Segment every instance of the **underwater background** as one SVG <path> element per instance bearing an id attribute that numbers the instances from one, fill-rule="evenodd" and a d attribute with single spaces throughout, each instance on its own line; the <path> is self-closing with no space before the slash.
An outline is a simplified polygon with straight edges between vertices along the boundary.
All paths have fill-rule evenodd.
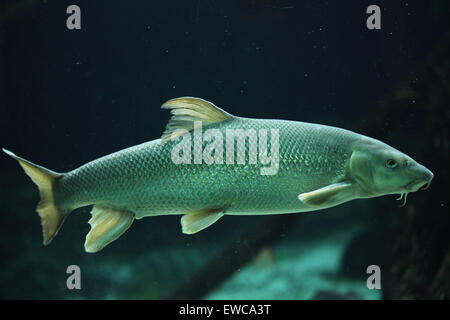
<path id="1" fill-rule="evenodd" d="M 111 1 L 18 0 L 0 2 L 0 146 L 43 166 L 59 172 L 70 171 L 89 161 L 121 149 L 160 137 L 169 119 L 169 113 L 159 107 L 166 100 L 181 96 L 201 97 L 238 116 L 306 121 L 346 128 L 381 140 L 407 154 L 430 169 L 436 175 L 430 188 L 410 195 L 404 207 L 392 196 L 352 201 L 333 208 L 310 213 L 269 216 L 230 216 L 195 235 L 182 234 L 178 216 L 158 216 L 141 220 L 117 240 L 97 254 L 85 253 L 83 243 L 89 230 L 90 206 L 73 211 L 50 246 L 43 246 L 41 226 L 35 208 L 39 198 L 38 190 L 15 161 L 1 153 L 0 161 L 0 299 L 450 299 L 449 149 L 450 89 L 450 3 L 444 0 L 424 1 L 312 1 L 277 0 Z M 381 7 L 381 30 L 368 30 L 366 8 L 373 3 Z M 68 30 L 66 9 L 73 3 L 81 8 L 81 30 Z M 69 265 L 78 265 L 81 270 L 81 290 L 69 290 L 66 285 Z M 369 265 L 379 265 L 381 272 L 381 289 L 369 290 L 366 284 Z"/>

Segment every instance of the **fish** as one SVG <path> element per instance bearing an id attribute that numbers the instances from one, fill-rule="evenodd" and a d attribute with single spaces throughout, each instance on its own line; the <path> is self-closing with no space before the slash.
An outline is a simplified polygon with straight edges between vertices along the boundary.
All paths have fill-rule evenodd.
<path id="1" fill-rule="evenodd" d="M 120 237 L 137 220 L 145 217 L 163 215 L 181 215 L 182 233 L 194 234 L 210 226 L 226 215 L 257 215 L 299 213 L 326 209 L 356 199 L 365 199 L 398 193 L 405 201 L 408 193 L 429 187 L 434 176 L 431 171 L 405 154 L 378 140 L 345 129 L 319 124 L 287 120 L 246 118 L 233 115 L 204 99 L 193 97 L 180 97 L 165 102 L 161 107 L 170 111 L 171 117 L 161 138 L 133 146 L 96 159 L 66 173 L 54 172 L 3 149 L 5 153 L 17 161 L 39 189 L 40 199 L 36 209 L 41 219 L 44 245 L 48 245 L 58 232 L 69 213 L 78 208 L 92 205 L 89 231 L 84 244 L 85 252 L 97 252 Z"/>

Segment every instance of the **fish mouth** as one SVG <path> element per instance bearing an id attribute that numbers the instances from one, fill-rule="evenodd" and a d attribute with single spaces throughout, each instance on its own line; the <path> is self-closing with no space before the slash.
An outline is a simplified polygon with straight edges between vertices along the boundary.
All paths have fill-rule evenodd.
<path id="1" fill-rule="evenodd" d="M 421 187 L 426 186 L 420 190 L 427 190 L 431 184 L 432 180 L 431 178 L 430 180 L 421 186 Z"/>
<path id="2" fill-rule="evenodd" d="M 428 189 L 431 183 L 432 179 L 432 178 L 427 181 L 423 181 L 422 179 L 417 179 L 412 181 L 404 186 L 404 192 L 400 192 L 400 197 L 395 200 L 403 200 L 403 202 L 400 207 L 405 207 L 407 198 L 409 192 L 415 192 L 422 188 L 424 188 L 421 190 L 425 190 Z"/>
<path id="3" fill-rule="evenodd" d="M 428 189 L 431 184 L 432 180 L 432 179 L 425 181 L 418 179 L 416 179 L 405 185 L 404 188 L 408 192 L 415 192 L 419 190 L 423 187 L 425 187 L 421 190 L 425 190 Z"/>

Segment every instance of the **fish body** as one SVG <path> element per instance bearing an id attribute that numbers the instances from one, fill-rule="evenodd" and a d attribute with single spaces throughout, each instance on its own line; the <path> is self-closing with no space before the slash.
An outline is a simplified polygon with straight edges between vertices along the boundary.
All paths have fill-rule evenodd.
<path id="1" fill-rule="evenodd" d="M 232 116 L 209 102 L 198 98 L 185 97 L 167 101 L 162 107 L 171 110 L 173 116 L 161 138 L 128 148 L 97 159 L 67 173 L 56 173 L 36 165 L 5 150 L 10 156 L 16 159 L 39 187 L 42 199 L 38 207 L 44 232 L 44 244 L 48 243 L 56 234 L 68 213 L 79 207 L 94 205 L 90 222 L 92 228 L 86 239 L 85 247 L 88 252 L 98 251 L 125 232 L 134 220 L 149 216 L 176 214 L 183 216 L 181 221 L 184 233 L 195 233 L 209 226 L 225 215 L 254 215 L 292 213 L 319 210 L 358 198 L 368 198 L 388 194 L 408 194 L 431 182 L 433 173 L 399 151 L 377 140 L 343 129 L 317 124 L 284 120 L 254 119 Z"/>
<path id="2" fill-rule="evenodd" d="M 130 210 L 140 217 L 156 215 L 179 214 L 214 207 L 224 208 L 225 214 L 263 214 L 288 213 L 312 210 L 309 206 L 298 200 L 298 195 L 345 179 L 345 168 L 351 152 L 351 145 L 363 137 L 347 130 L 327 126 L 291 121 L 250 119 L 240 118 L 208 127 L 218 129 L 225 137 L 227 129 L 279 130 L 280 159 L 278 173 L 271 175 L 260 175 L 260 169 L 267 166 L 260 163 L 251 164 L 247 161 L 243 164 L 174 164 L 171 158 L 171 152 L 177 142 L 172 141 L 165 143 L 160 139 L 148 142 L 119 151 L 88 163 L 64 175 L 55 186 L 55 195 L 58 204 L 63 210 L 98 203 L 111 207 Z M 248 144 L 244 154 L 249 155 Z"/>

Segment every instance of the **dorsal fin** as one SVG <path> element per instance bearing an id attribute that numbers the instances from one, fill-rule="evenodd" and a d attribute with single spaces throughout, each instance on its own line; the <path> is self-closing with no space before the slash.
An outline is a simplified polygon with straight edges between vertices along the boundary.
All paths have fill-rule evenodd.
<path id="1" fill-rule="evenodd" d="M 181 97 L 179 98 L 171 99 L 163 104 L 161 108 L 166 109 L 170 109 L 172 116 L 161 138 L 163 142 L 167 142 L 183 134 L 184 130 L 191 131 L 194 127 L 194 121 L 202 121 L 203 126 L 224 121 L 235 117 L 216 106 L 212 103 L 200 98 L 190 97 Z"/>

